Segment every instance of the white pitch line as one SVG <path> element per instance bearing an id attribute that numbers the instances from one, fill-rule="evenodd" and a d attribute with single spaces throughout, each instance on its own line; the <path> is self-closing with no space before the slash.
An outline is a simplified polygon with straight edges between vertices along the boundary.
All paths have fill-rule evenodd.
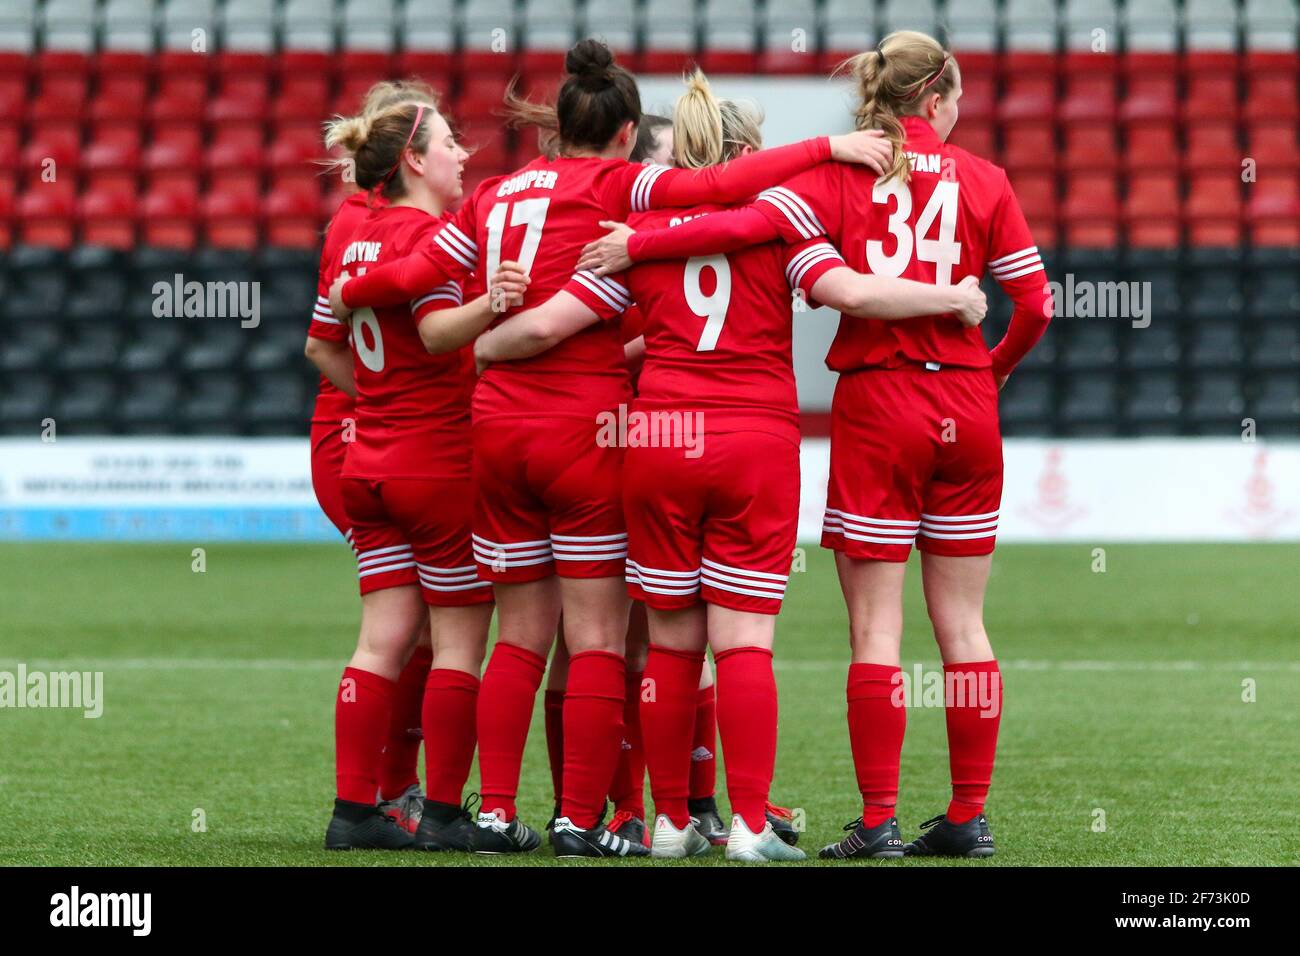
<path id="1" fill-rule="evenodd" d="M 142 658 L 76 658 L 36 659 L 0 658 L 0 669 L 11 670 L 21 663 L 30 671 L 90 670 L 99 671 L 150 670 L 325 671 L 341 670 L 346 664 L 346 658 L 328 659 L 247 659 L 146 657 Z M 1000 669 L 1006 671 L 1117 672 L 1266 672 L 1271 671 L 1300 672 L 1300 661 L 1217 661 L 1179 660 L 1171 661 L 1004 659 L 999 662 Z M 778 659 L 774 666 L 779 671 L 804 672 L 841 672 L 847 669 L 848 659 L 785 661 Z M 941 663 L 935 660 L 909 661 L 902 666 L 906 673 L 918 663 L 928 669 L 938 669 Z"/>

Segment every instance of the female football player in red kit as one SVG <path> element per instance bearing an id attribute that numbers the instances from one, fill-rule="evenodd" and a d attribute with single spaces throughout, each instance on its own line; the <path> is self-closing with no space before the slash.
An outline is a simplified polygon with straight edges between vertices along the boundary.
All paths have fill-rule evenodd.
<path id="1" fill-rule="evenodd" d="M 698 683 L 706 647 L 712 646 L 717 666 L 718 718 L 733 814 L 727 858 L 755 862 L 802 859 L 803 852 L 779 839 L 766 815 L 777 739 L 777 693 L 771 665 L 774 634 L 795 544 L 799 500 L 798 411 L 792 364 L 792 298 L 817 298 L 848 311 L 897 318 L 960 310 L 978 324 L 985 302 L 975 280 L 947 287 L 853 273 L 824 237 L 809 241 L 775 242 L 725 256 L 647 263 L 621 279 L 646 316 L 646 358 L 628 420 L 624 509 L 629 531 L 628 592 L 648 605 L 651 643 L 645 677 L 655 693 L 641 696 L 641 726 L 657 816 L 651 852 L 658 857 L 682 857 L 707 851 L 710 845 L 695 828 L 689 805 L 690 748 Z M 675 158 L 681 168 L 702 168 L 754 153 L 761 145 L 756 111 L 715 98 L 698 72 L 677 104 L 674 119 Z M 477 340 L 476 359 L 502 360 L 525 357 L 553 339 L 606 318 L 561 293 L 543 305 L 511 318 Z M 718 205 L 636 215 L 634 225 L 651 229 L 712 215 Z"/>
<path id="2" fill-rule="evenodd" d="M 992 771 L 1001 706 L 1001 678 L 983 624 L 983 602 L 997 525 L 1003 476 L 996 392 L 1046 328 L 1053 308 L 1040 256 L 1003 170 L 945 141 L 957 119 L 961 83 L 957 62 L 933 37 L 900 30 L 848 63 L 861 97 L 856 124 L 887 131 L 899 148 L 889 175 L 878 179 L 838 164 L 826 164 L 760 196 L 752 206 L 673 230 L 616 234 L 592 246 L 581 264 L 601 270 L 625 268 L 629 261 L 727 251 L 779 237 L 792 241 L 826 235 L 846 252 L 849 265 L 883 276 L 904 276 L 942 286 L 990 271 L 1016 304 L 1007 336 L 990 352 L 977 331 L 935 315 L 906 322 L 842 321 L 826 363 L 840 374 L 832 409 L 831 472 L 822 544 L 834 550 L 849 613 L 852 657 L 847 689 L 850 736 L 864 812 L 845 839 L 821 850 L 825 858 L 913 855 L 989 856 L 995 848 L 983 810 Z M 914 541 L 921 552 L 926 603 L 945 669 L 947 723 L 953 790 L 946 812 L 925 822 L 917 839 L 903 846 L 894 815 L 905 710 L 891 700 L 901 678 L 902 589 L 906 559 Z"/>
<path id="3" fill-rule="evenodd" d="M 481 378 L 474 392 L 475 555 L 484 576 L 498 586 L 500 635 L 484 677 L 479 713 L 479 755 L 485 811 L 479 817 L 484 852 L 519 852 L 536 848 L 541 838 L 516 817 L 518 774 L 533 702 L 562 609 L 570 660 L 565 702 L 562 812 L 550 835 L 559 856 L 642 856 L 648 849 L 608 833 L 598 822 L 620 748 L 625 690 L 624 646 L 629 602 L 622 580 L 627 538 L 621 507 L 621 448 L 599 445 L 593 424 L 599 414 L 627 403 L 630 387 L 616 324 L 592 326 L 535 359 L 495 365 Z M 714 200 L 735 201 L 830 157 L 882 164 L 881 136 L 865 132 L 812 140 L 708 170 L 676 170 L 628 162 L 641 112 L 635 81 L 597 40 L 583 40 L 566 55 L 567 77 L 553 111 L 561 144 L 558 158 L 541 157 L 514 173 L 486 181 L 420 252 L 395 265 L 333 286 L 330 301 L 340 315 L 355 307 L 403 301 L 416 290 L 513 256 L 529 274 L 528 302 L 541 302 L 568 285 L 591 308 L 624 299 L 627 291 L 611 280 L 570 281 L 579 251 L 611 213 Z M 535 120 L 541 111 L 516 101 L 517 116 Z"/>
<path id="4" fill-rule="evenodd" d="M 348 422 L 354 422 L 355 386 L 348 338 L 350 326 L 332 317 L 328 306 L 328 289 L 333 277 L 332 264 L 357 225 L 375 208 L 387 203 L 383 197 L 359 189 L 343 200 L 327 228 L 320 261 L 317 297 L 304 353 L 322 373 L 313 413 L 310 444 L 313 488 L 324 513 L 351 545 L 352 531 L 343 507 L 341 473 L 347 444 L 344 437 Z M 418 629 L 421 637 L 399 677 L 390 725 L 379 769 L 380 808 L 413 833 L 418 826 L 424 795 L 418 783 L 419 730 L 421 710 L 432 653 L 423 621 Z M 384 81 L 373 85 L 364 98 L 360 113 L 368 116 L 398 102 L 436 103 L 436 94 L 428 85 L 417 81 Z"/>
<path id="5" fill-rule="evenodd" d="M 397 307 L 358 310 L 351 318 L 351 344 L 356 397 L 355 424 L 342 469 L 342 498 L 353 533 L 362 598 L 362 623 L 357 649 L 342 679 L 336 704 L 337 799 L 324 844 L 330 849 L 375 848 L 469 849 L 474 828 L 460 801 L 474 752 L 476 697 L 492 607 L 491 583 L 477 576 L 470 543 L 469 401 L 474 372 L 466 346 L 488 323 L 494 313 L 486 292 L 464 307 L 460 285 L 447 282 Z M 405 255 L 440 227 L 443 211 L 459 197 L 466 154 L 433 104 L 409 101 L 331 124 L 326 144 L 344 146 L 355 164 L 357 183 L 388 199 L 356 227 L 331 266 L 335 273 L 348 266 L 359 269 Z M 427 785 L 421 820 L 414 838 L 373 806 L 379 755 L 375 740 L 389 724 L 397 680 L 422 623 L 430 627 L 433 657 L 422 699 Z M 523 280 L 512 288 L 500 269 L 492 287 L 497 294 L 522 293 Z"/>

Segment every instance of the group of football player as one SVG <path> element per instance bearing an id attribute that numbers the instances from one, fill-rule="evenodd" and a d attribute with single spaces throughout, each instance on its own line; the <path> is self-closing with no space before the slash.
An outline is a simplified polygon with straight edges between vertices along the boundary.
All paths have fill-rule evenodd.
<path id="1" fill-rule="evenodd" d="M 1003 480 L 997 391 L 1044 330 L 1052 310 L 1041 260 L 1003 170 L 947 143 L 962 92 L 957 61 L 931 36 L 900 30 L 842 66 L 858 90 L 857 131 L 764 150 L 755 106 L 718 98 L 696 71 L 669 118 L 642 115 L 636 81 L 596 39 L 574 45 L 554 104 L 506 94 L 507 122 L 538 129 L 539 157 L 462 195 L 464 166 L 472 159 L 423 83 L 379 83 L 356 115 L 329 123 L 326 136 L 358 184 L 327 231 L 307 353 L 323 374 L 312 430 L 312 476 L 323 509 L 355 550 L 362 598 L 361 633 L 336 695 L 336 799 L 325 846 L 521 854 L 543 842 L 515 808 L 525 743 L 544 677 L 546 734 L 556 801 L 548 838 L 558 857 L 690 857 L 725 844 L 727 859 L 755 862 L 803 859 L 795 816 L 770 802 L 779 727 L 772 649 L 798 529 L 800 420 L 792 363 L 792 326 L 812 303 L 834 307 L 843 316 L 826 364 L 839 374 L 831 415 L 831 466 L 822 545 L 833 550 L 849 620 L 848 726 L 862 809 L 844 839 L 819 851 L 827 859 L 993 854 L 985 811 L 1001 712 L 1001 679 L 982 621 Z M 925 599 L 944 666 L 952 800 L 905 845 L 895 814 L 906 709 L 899 695 L 903 573 L 913 544 L 920 550 Z M 990 351 L 979 330 L 987 305 L 978 283 L 987 268 L 1016 303 L 1006 337 Z M 731 819 L 725 826 L 713 795 L 715 738 L 720 736 Z M 481 774 L 477 794 L 464 795 L 476 750 Z M 643 796 L 647 771 L 656 819 L 649 830 Z M 421 742 L 426 766 L 422 791 L 415 772 Z M 484 668 L 493 608 L 498 635 Z"/>

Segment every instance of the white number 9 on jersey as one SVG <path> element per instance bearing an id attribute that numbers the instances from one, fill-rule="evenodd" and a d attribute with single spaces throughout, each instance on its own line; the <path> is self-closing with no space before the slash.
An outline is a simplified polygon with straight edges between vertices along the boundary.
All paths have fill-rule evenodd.
<path id="1" fill-rule="evenodd" d="M 684 293 L 687 305 L 693 313 L 707 319 L 695 351 L 700 352 L 712 351 L 716 347 L 726 317 L 731 295 L 731 273 L 729 263 L 725 255 L 718 254 L 691 258 L 686 263 L 684 274 Z M 710 296 L 703 293 L 701 285 L 701 275 L 705 268 L 711 269 L 715 274 L 716 288 Z"/>
<path id="2" fill-rule="evenodd" d="M 357 356 L 365 367 L 375 372 L 381 372 L 384 367 L 384 349 L 380 325 L 372 309 L 367 307 L 355 310 L 351 317 L 352 339 Z M 369 336 L 373 341 L 373 348 L 368 344 L 363 329 L 369 332 Z"/>

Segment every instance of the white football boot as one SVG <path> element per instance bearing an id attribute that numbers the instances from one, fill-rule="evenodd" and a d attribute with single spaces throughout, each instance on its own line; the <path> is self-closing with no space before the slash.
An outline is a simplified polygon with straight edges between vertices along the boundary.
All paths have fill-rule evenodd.
<path id="1" fill-rule="evenodd" d="M 726 858 L 730 860 L 761 863 L 772 861 L 797 861 L 806 859 L 805 853 L 796 847 L 788 845 L 777 836 L 770 823 L 765 821 L 763 829 L 757 835 L 748 828 L 743 818 L 738 814 L 733 816 L 730 833 L 726 847 Z"/>
<path id="2" fill-rule="evenodd" d="M 708 852 L 711 848 L 710 842 L 695 829 L 696 821 L 693 817 L 686 828 L 678 830 L 666 815 L 661 814 L 657 816 L 651 845 L 651 856 L 655 858 L 665 858 L 678 859 L 701 855 Z"/>

